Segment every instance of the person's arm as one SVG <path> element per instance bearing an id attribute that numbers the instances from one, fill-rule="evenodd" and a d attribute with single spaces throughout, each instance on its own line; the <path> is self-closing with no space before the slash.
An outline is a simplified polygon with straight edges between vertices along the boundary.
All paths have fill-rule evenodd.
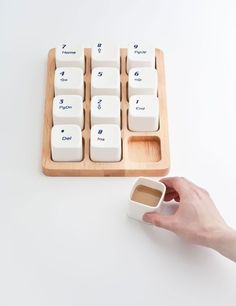
<path id="1" fill-rule="evenodd" d="M 143 216 L 144 221 L 166 229 L 172 231 L 189 242 L 209 247 L 217 251 L 223 255 L 236 262 L 236 231 L 231 228 L 226 224 L 209 195 L 207 191 L 202 188 L 197 186 L 184 178 L 178 177 L 161 179 L 168 189 L 165 196 L 165 201 L 169 201 L 174 200 L 179 203 L 179 207 L 175 214 L 170 216 L 166 216 L 155 213 L 148 213 Z"/>
<path id="2" fill-rule="evenodd" d="M 233 228 L 228 227 L 221 231 L 220 231 L 212 237 L 211 236 L 209 247 L 216 250 L 224 256 L 230 259 L 235 262 L 236 262 L 236 232 Z"/>

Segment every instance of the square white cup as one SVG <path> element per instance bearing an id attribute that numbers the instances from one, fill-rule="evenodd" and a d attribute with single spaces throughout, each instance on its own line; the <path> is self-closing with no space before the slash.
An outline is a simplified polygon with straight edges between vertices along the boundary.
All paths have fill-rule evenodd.
<path id="1" fill-rule="evenodd" d="M 128 216 L 139 221 L 143 221 L 143 215 L 148 212 L 160 212 L 161 210 L 162 202 L 163 202 L 166 190 L 166 186 L 162 183 L 156 180 L 155 180 L 148 178 L 143 177 L 139 177 L 135 182 L 131 191 L 129 199 L 128 208 Z M 132 200 L 132 196 L 137 186 L 140 186 L 138 185 L 142 185 L 161 191 L 162 195 L 159 201 L 156 205 L 157 206 L 151 206 L 138 202 Z"/>

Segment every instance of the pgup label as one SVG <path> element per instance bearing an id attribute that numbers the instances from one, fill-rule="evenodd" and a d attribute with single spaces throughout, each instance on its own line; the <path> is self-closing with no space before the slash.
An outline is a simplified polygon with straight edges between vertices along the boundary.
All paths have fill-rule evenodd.
<path id="1" fill-rule="evenodd" d="M 148 52 L 146 51 L 142 50 L 144 51 L 135 50 L 134 53 L 139 55 L 142 54 L 146 54 Z"/>

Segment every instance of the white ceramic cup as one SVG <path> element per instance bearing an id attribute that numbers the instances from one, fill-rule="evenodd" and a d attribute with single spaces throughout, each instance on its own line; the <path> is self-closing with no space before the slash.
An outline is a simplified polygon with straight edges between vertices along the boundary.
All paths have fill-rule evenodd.
<path id="1" fill-rule="evenodd" d="M 128 208 L 128 216 L 139 221 L 143 221 L 143 215 L 148 212 L 158 212 L 162 214 L 169 214 L 167 215 L 173 214 L 176 210 L 178 206 L 177 204 L 170 203 L 170 204 L 163 202 L 166 190 L 166 186 L 162 183 L 156 180 L 144 177 L 139 177 L 135 182 L 131 191 L 129 199 Z M 138 186 L 141 185 L 160 191 L 162 194 L 159 200 L 156 204 L 155 206 L 150 206 L 140 202 L 137 202 L 133 200 L 132 199 L 133 194 L 137 186 Z"/>

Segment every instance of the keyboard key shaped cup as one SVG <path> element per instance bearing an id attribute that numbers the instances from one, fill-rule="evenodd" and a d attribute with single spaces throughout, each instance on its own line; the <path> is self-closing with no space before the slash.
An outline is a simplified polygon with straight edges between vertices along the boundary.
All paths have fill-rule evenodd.
<path id="1" fill-rule="evenodd" d="M 166 190 L 166 186 L 162 183 L 158 181 L 143 177 L 139 177 L 136 181 L 131 191 L 128 206 L 128 216 L 139 221 L 143 221 L 143 215 L 148 212 L 160 212 L 164 198 Z"/>
<path id="2" fill-rule="evenodd" d="M 73 44 L 63 43 L 56 48 L 50 50 L 48 56 L 48 67 L 45 102 L 42 162 L 43 173 L 50 176 L 164 176 L 168 173 L 170 165 L 166 93 L 165 80 L 164 57 L 163 53 L 160 49 L 138 42 L 134 42 L 127 48 L 120 48 L 116 44 L 112 45 L 98 40 L 92 48 L 84 48 L 83 44 L 77 43 Z"/>

